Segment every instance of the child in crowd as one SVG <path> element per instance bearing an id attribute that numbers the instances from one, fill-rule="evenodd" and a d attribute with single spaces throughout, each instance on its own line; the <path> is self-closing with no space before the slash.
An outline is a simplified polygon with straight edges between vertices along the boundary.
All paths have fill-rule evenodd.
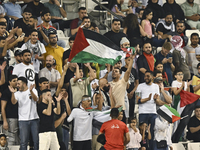
<path id="1" fill-rule="evenodd" d="M 142 141 L 140 142 L 141 146 L 141 149 L 139 150 L 145 150 L 149 148 L 149 140 L 151 140 L 151 136 L 150 127 L 152 125 L 149 124 L 148 128 L 147 125 L 145 122 L 141 122 L 139 125 L 140 134 L 142 135 Z"/>
<path id="2" fill-rule="evenodd" d="M 9 149 L 6 144 L 7 144 L 7 138 L 5 134 L 0 134 L 0 150 L 9 150 Z"/>
<path id="3" fill-rule="evenodd" d="M 129 130 L 130 138 L 130 142 L 127 144 L 128 150 L 139 150 L 140 146 L 141 147 L 140 143 L 142 139 L 142 137 L 140 133 L 138 128 L 136 127 L 137 121 L 137 119 L 135 118 L 130 118 L 129 123 L 130 125 Z"/>
<path id="4" fill-rule="evenodd" d="M 155 64 L 155 70 L 160 70 L 158 71 L 162 72 L 162 78 L 165 86 L 169 85 L 168 81 L 168 77 L 166 72 L 164 72 L 163 65 L 161 61 L 156 61 Z"/>
<path id="5" fill-rule="evenodd" d="M 121 7 L 120 0 L 111 0 L 110 2 L 109 9 L 115 13 L 117 15 L 121 16 L 122 17 L 126 17 L 121 11 Z"/>

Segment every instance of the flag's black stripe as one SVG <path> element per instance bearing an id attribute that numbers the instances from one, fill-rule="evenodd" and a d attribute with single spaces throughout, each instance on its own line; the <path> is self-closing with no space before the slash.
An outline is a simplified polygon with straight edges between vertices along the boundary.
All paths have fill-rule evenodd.
<path id="1" fill-rule="evenodd" d="M 158 114 L 170 123 L 172 123 L 172 118 L 160 109 L 158 109 L 157 112 Z"/>
<path id="2" fill-rule="evenodd" d="M 105 45 L 115 50 L 122 51 L 120 48 L 109 39 L 106 37 L 100 34 L 90 30 L 84 29 L 83 30 L 84 34 L 87 39 L 90 39 L 103 44 L 104 45 Z"/>

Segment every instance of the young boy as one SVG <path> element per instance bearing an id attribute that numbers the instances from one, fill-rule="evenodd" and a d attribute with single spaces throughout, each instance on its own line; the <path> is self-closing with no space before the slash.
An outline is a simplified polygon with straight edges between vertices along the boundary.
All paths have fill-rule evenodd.
<path id="1" fill-rule="evenodd" d="M 0 150 L 9 150 L 9 149 L 6 145 L 7 141 L 6 137 L 7 138 L 5 134 L 0 134 Z"/>
<path id="2" fill-rule="evenodd" d="M 148 128 L 147 125 L 145 122 L 141 122 L 139 125 L 140 134 L 142 135 L 142 141 L 140 142 L 141 146 L 141 149 L 139 150 L 145 150 L 149 148 L 149 140 L 151 140 L 151 136 L 150 127 L 152 125 L 149 124 Z"/>
<path id="3" fill-rule="evenodd" d="M 140 133 L 138 128 L 136 127 L 137 121 L 137 119 L 135 118 L 130 118 L 129 123 L 130 125 L 129 130 L 130 138 L 130 142 L 127 144 L 128 150 L 139 150 L 140 146 L 141 147 L 140 143 L 142 139 L 142 137 Z"/>

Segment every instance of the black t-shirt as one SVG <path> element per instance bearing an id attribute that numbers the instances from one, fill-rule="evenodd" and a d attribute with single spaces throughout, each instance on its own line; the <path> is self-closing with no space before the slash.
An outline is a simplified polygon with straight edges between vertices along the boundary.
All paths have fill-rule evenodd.
<path id="1" fill-rule="evenodd" d="M 120 42 L 122 38 L 122 37 L 126 37 L 126 35 L 122 32 L 116 33 L 111 30 L 111 31 L 108 32 L 103 35 L 105 36 L 118 46 L 120 47 Z"/>
<path id="2" fill-rule="evenodd" d="M 2 101 L 7 101 L 7 104 L 5 109 L 6 113 L 6 117 L 9 118 L 18 118 L 18 104 L 17 102 L 14 106 L 11 101 L 11 97 L 12 93 L 10 91 L 8 87 L 2 92 L 1 102 Z"/>
<path id="3" fill-rule="evenodd" d="M 54 120 L 54 110 L 53 110 L 55 107 L 52 103 L 52 112 L 50 116 L 48 116 L 42 113 L 43 111 L 44 110 L 48 108 L 48 104 L 46 104 L 42 102 L 39 104 L 38 103 L 37 109 L 40 120 L 39 131 L 39 133 L 47 132 L 51 131 L 55 131 Z"/>
<path id="4" fill-rule="evenodd" d="M 195 117 L 197 116 L 192 116 L 194 117 L 191 117 L 187 127 L 188 129 L 187 137 L 189 140 L 193 140 L 195 142 L 200 142 L 200 130 L 194 133 L 191 133 L 189 128 L 192 127 L 196 127 L 200 126 L 200 120 Z"/>
<path id="5" fill-rule="evenodd" d="M 144 81 L 144 74 L 139 70 L 140 68 L 144 68 L 148 71 L 150 71 L 150 69 L 147 61 L 145 56 L 144 55 L 140 55 L 137 61 L 139 75 L 139 83 L 143 83 Z"/>
<path id="6" fill-rule="evenodd" d="M 22 31 L 26 34 L 28 34 L 30 31 L 30 29 L 28 25 L 24 23 L 23 18 L 19 18 L 21 19 L 16 20 L 14 24 L 14 28 L 19 27 L 17 28 L 22 28 Z"/>
<path id="7" fill-rule="evenodd" d="M 70 79 L 74 77 L 74 72 L 69 69 L 68 69 L 65 76 L 64 83 L 66 83 L 70 82 Z"/>
<path id="8" fill-rule="evenodd" d="M 64 51 L 63 56 L 63 63 L 64 61 L 64 60 L 69 58 L 71 50 L 72 49 L 67 49 L 69 50 Z"/>
<path id="9" fill-rule="evenodd" d="M 172 30 L 167 30 L 163 25 L 161 22 L 157 27 L 156 30 L 156 32 L 160 31 L 161 32 L 164 34 L 166 34 Z"/>
<path id="10" fill-rule="evenodd" d="M 127 89 L 127 92 L 130 93 L 134 88 L 134 84 L 135 80 L 138 80 L 138 76 L 137 72 L 135 68 L 132 68 L 131 71 L 129 78 L 130 84 L 129 89 Z M 126 72 L 127 68 L 123 67 L 120 69 L 125 72 Z"/>
<path id="11" fill-rule="evenodd" d="M 40 5 L 34 5 L 33 1 L 29 3 L 28 2 L 27 7 L 31 8 L 32 12 L 33 17 L 34 16 L 39 17 L 41 16 L 41 13 L 45 8 L 44 4 L 40 3 L 38 4 Z"/>

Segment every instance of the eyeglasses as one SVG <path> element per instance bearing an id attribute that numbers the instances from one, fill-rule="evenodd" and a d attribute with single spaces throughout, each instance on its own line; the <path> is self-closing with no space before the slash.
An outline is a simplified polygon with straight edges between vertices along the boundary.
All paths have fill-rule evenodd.
<path id="1" fill-rule="evenodd" d="M 185 74 L 183 74 L 176 74 L 180 76 L 183 75 Z"/>
<path id="2" fill-rule="evenodd" d="M 52 39 L 53 39 L 58 37 L 56 36 L 52 37 L 49 38 Z"/>

